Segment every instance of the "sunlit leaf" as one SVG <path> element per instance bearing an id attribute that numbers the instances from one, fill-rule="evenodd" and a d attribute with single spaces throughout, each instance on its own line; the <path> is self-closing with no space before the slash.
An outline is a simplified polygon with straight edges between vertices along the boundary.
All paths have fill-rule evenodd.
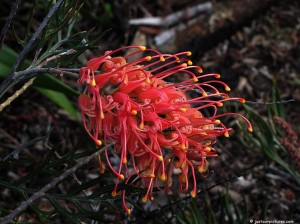
<path id="1" fill-rule="evenodd" d="M 58 92 L 48 89 L 37 87 L 37 88 L 42 94 L 46 96 L 58 105 L 63 108 L 70 113 L 70 114 L 73 118 L 77 119 L 77 111 L 65 95 L 59 92 Z"/>
<path id="2" fill-rule="evenodd" d="M 44 74 L 46 75 L 41 75 L 34 80 L 34 86 L 43 94 L 62 108 L 69 112 L 72 117 L 77 119 L 76 110 L 68 99 L 65 95 L 76 95 L 79 93 L 56 78 L 50 75 Z M 10 73 L 11 67 L 15 61 L 17 57 L 17 53 L 10 48 L 4 45 L 2 49 L 0 49 L 0 77 L 4 78 Z M 25 60 L 24 66 L 29 66 L 30 62 Z"/>

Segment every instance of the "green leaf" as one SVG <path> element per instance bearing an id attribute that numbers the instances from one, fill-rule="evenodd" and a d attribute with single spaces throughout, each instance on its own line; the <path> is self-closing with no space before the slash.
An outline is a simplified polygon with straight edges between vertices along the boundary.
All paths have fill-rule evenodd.
<path id="1" fill-rule="evenodd" d="M 277 103 L 273 105 L 272 110 L 273 108 L 273 112 L 274 114 L 272 115 L 276 115 L 280 117 L 284 118 L 284 109 L 283 104 L 279 103 Z M 281 100 L 280 94 L 278 89 L 276 85 L 276 83 L 274 83 L 272 90 L 272 100 L 275 102 L 280 102 Z"/>
<path id="2" fill-rule="evenodd" d="M 8 73 L 10 72 L 11 68 L 12 67 L 8 66 L 2 62 L 0 60 L 0 78 L 5 78 Z"/>
<path id="3" fill-rule="evenodd" d="M 11 67 L 14 63 L 16 60 L 18 56 L 18 54 L 13 50 L 12 49 L 5 45 L 4 44 L 0 50 L 0 62 L 7 66 Z M 0 71 L 1 77 L 3 74 L 7 75 L 8 73 L 3 73 L 3 71 Z"/>
<path id="4" fill-rule="evenodd" d="M 61 206 L 61 205 L 51 198 L 48 198 L 48 199 L 54 208 L 58 211 L 60 215 L 62 215 L 67 222 L 68 223 L 80 224 L 81 223 L 78 219 L 74 218 L 72 213 L 71 213 Z"/>
<path id="5" fill-rule="evenodd" d="M 37 87 L 54 91 L 62 93 L 68 95 L 79 95 L 79 93 L 70 87 L 59 80 L 60 79 L 55 78 L 49 74 L 43 74 L 45 75 L 41 75 L 34 80 L 33 85 Z"/>
<path id="6" fill-rule="evenodd" d="M 286 162 L 279 153 L 278 149 L 282 148 L 277 138 L 276 132 L 276 128 L 271 128 L 275 126 L 272 122 L 271 116 L 273 116 L 272 113 L 269 113 L 269 118 L 268 122 L 264 119 L 258 114 L 253 111 L 250 107 L 245 106 L 245 108 L 248 112 L 250 120 L 252 124 L 256 124 L 255 126 L 255 130 L 251 135 L 247 135 L 247 137 L 250 141 L 253 144 L 264 153 L 267 158 L 277 163 L 281 166 L 288 171 L 298 184 L 300 184 L 300 177 L 299 173 L 295 169 L 295 168 Z M 275 114 L 283 115 L 283 108 L 278 107 L 273 107 Z"/>
<path id="7" fill-rule="evenodd" d="M 201 212 L 195 200 L 194 199 L 191 203 L 191 207 L 193 212 L 192 213 L 194 217 L 195 223 L 197 223 L 201 224 L 205 223 L 205 221 Z"/>
<path id="8" fill-rule="evenodd" d="M 69 112 L 72 117 L 76 119 L 78 118 L 75 109 L 71 103 L 65 95 L 79 95 L 79 93 L 58 79 L 48 74 L 44 74 L 46 75 L 41 75 L 36 78 L 33 85 L 44 95 L 62 108 Z M 4 78 L 8 75 L 10 71 L 12 66 L 16 60 L 18 56 L 16 52 L 9 47 L 5 45 L 0 49 L 0 78 Z M 25 59 L 24 66 L 25 68 L 30 66 L 31 62 Z"/>
<path id="9" fill-rule="evenodd" d="M 62 93 L 58 92 L 48 89 L 37 87 L 36 87 L 38 91 L 39 91 L 44 95 L 46 96 L 62 108 L 66 110 L 66 111 L 70 113 L 70 114 L 73 118 L 78 119 L 77 112 L 76 110 L 66 96 Z"/>

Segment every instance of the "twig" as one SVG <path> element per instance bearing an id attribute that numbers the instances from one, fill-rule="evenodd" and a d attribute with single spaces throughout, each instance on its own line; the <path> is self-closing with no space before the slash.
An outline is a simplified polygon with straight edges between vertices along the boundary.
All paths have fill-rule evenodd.
<path id="1" fill-rule="evenodd" d="M 0 113 L 6 106 L 10 105 L 13 100 L 14 100 L 21 94 L 31 85 L 32 85 L 33 82 L 35 78 L 33 78 L 31 79 L 24 84 L 21 88 L 22 89 L 17 90 L 13 95 L 7 98 L 4 102 L 0 104 Z"/>
<path id="2" fill-rule="evenodd" d="M 250 101 L 246 101 L 245 104 L 260 105 L 267 105 L 282 104 L 286 104 L 294 102 L 296 102 L 298 101 L 294 99 L 290 99 L 288 100 L 278 101 L 268 102 L 264 102 Z M 201 91 L 197 89 L 192 89 L 192 91 L 201 95 L 202 95 Z M 222 99 L 224 97 L 218 96 L 213 96 L 218 99 Z M 239 102 L 239 100 L 235 100 L 233 101 Z M 208 93 L 210 93 L 209 91 Z"/>
<path id="3" fill-rule="evenodd" d="M 55 4 L 50 10 L 46 17 L 45 17 L 43 21 L 38 28 L 29 41 L 22 51 L 20 53 L 17 59 L 12 68 L 12 72 L 8 75 L 1 85 L 0 88 L 0 97 L 4 94 L 7 87 L 13 82 L 12 79 L 11 80 L 13 74 L 16 70 L 23 58 L 34 42 L 45 27 L 50 19 L 54 13 L 58 8 L 62 2 L 64 0 L 58 0 Z"/>
<path id="4" fill-rule="evenodd" d="M 67 71 L 63 72 L 62 70 L 53 68 L 40 68 L 44 65 L 45 65 L 51 61 L 56 59 L 62 56 L 72 54 L 77 51 L 71 49 L 69 50 L 61 53 L 48 58 L 35 68 L 29 68 L 23 71 L 11 73 L 11 79 L 12 83 L 13 83 L 23 78 L 31 78 L 27 76 L 31 75 L 29 74 L 34 74 L 49 73 L 63 75 L 61 74 L 66 74 L 71 76 L 75 78 L 78 78 L 78 74 L 76 74 L 72 72 Z M 22 88 L 17 91 L 10 97 L 1 104 L 0 105 L 0 112 L 14 100 L 28 88 L 33 82 L 35 78 L 36 77 L 34 77 L 24 84 Z"/>
<path id="5" fill-rule="evenodd" d="M 244 102 L 247 104 L 262 105 L 268 105 L 281 104 L 285 104 L 293 102 L 297 102 L 296 101 L 295 99 L 290 99 L 288 100 L 281 101 L 267 102 L 260 102 L 248 101 Z"/>
<path id="6" fill-rule="evenodd" d="M 34 201 L 44 196 L 47 191 L 54 187 L 61 181 L 74 172 L 83 165 L 87 163 L 98 154 L 100 153 L 106 148 L 110 147 L 112 145 L 108 145 L 104 147 L 96 151 L 96 152 L 89 156 L 87 156 L 79 160 L 76 165 L 66 171 L 58 177 L 54 178 L 49 184 L 45 185 L 42 189 L 35 193 L 25 201 L 24 201 L 15 209 L 8 215 L 3 218 L 0 222 L 0 224 L 5 224 L 9 222 L 15 217 L 22 211 L 32 204 Z"/>
<path id="7" fill-rule="evenodd" d="M 73 78 L 78 78 L 78 73 L 74 73 L 77 72 L 79 72 L 79 69 L 69 69 L 47 68 L 31 68 L 33 69 L 28 69 L 23 71 L 15 72 L 13 74 L 12 78 L 13 80 L 18 79 L 27 78 L 31 77 L 28 75 L 34 75 L 47 73 L 59 75 L 63 75 L 61 74 L 67 75 Z"/>
<path id="8" fill-rule="evenodd" d="M 48 138 L 51 132 L 52 132 L 52 128 L 45 136 L 39 137 L 31 140 L 15 148 L 15 150 L 7 155 L 2 161 L 4 161 L 8 159 L 12 154 L 15 159 L 18 159 L 19 155 L 19 154 L 22 150 L 27 148 L 29 146 L 41 141 L 43 141 Z"/>
<path id="9" fill-rule="evenodd" d="M 134 19 L 129 20 L 129 24 L 132 25 L 144 25 L 157 26 L 161 26 L 168 27 L 185 19 L 185 18 L 189 18 L 193 17 L 198 14 L 196 13 L 211 11 L 212 7 L 212 3 L 210 2 L 204 2 L 206 3 L 201 3 L 195 6 L 173 13 L 172 13 L 165 17 L 150 17 Z"/>
<path id="10" fill-rule="evenodd" d="M 9 28 L 12 20 L 15 15 L 21 1 L 22 0 L 16 0 L 12 7 L 8 18 L 7 19 L 5 24 L 1 32 L 0 39 L 0 49 L 1 49 L 4 42 L 4 39 Z"/>
<path id="11" fill-rule="evenodd" d="M 27 52 L 30 48 L 39 35 L 43 30 L 54 13 L 58 8 L 63 0 L 58 0 L 55 4 L 50 10 L 48 14 L 44 19 L 43 21 L 38 28 L 29 41 L 22 51 L 20 53 L 15 63 L 12 68 L 13 73 L 14 72 Z"/>
<path id="12" fill-rule="evenodd" d="M 189 27 L 190 27 L 195 24 L 198 23 L 201 16 L 197 16 L 196 18 L 190 19 L 188 21 L 184 21 L 185 17 L 189 18 L 196 17 L 194 16 L 200 13 L 198 12 L 207 12 L 211 11 L 212 7 L 212 3 L 210 2 L 205 2 L 207 3 L 202 3 L 197 5 L 193 7 L 188 8 L 186 11 L 184 10 L 168 15 L 166 18 L 160 20 L 161 24 L 165 26 L 163 27 L 168 27 L 176 23 L 181 22 L 175 26 L 165 30 L 160 33 L 154 37 L 154 41 L 157 46 L 162 46 L 173 38 L 175 37 L 177 32 L 181 32 Z"/>
<path id="13" fill-rule="evenodd" d="M 77 51 L 73 49 L 68 49 L 70 50 L 65 51 L 51 57 L 47 58 L 37 66 L 39 67 L 43 67 L 51 61 L 52 61 L 62 56 L 73 54 L 77 52 Z"/>
<path id="14" fill-rule="evenodd" d="M 176 33 L 181 32 L 191 26 L 199 22 L 199 19 L 201 19 L 201 16 L 198 16 L 198 17 L 191 19 L 187 22 L 182 22 L 175 26 L 165 30 L 160 33 L 154 37 L 155 44 L 158 46 L 162 46 L 173 38 L 176 37 Z"/>

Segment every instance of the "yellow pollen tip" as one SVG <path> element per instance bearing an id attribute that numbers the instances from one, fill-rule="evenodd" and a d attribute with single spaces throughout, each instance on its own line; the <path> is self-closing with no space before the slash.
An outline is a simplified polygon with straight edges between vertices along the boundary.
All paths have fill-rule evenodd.
<path id="1" fill-rule="evenodd" d="M 180 108 L 181 113 L 182 112 L 186 112 L 188 110 L 185 108 Z"/>
<path id="2" fill-rule="evenodd" d="M 125 156 L 122 161 L 124 165 L 125 164 L 127 163 L 127 158 Z"/>
<path id="3" fill-rule="evenodd" d="M 136 110 L 132 110 L 131 113 L 133 115 L 137 115 L 138 112 Z"/>
<path id="4" fill-rule="evenodd" d="M 180 150 L 186 150 L 186 148 L 185 144 L 181 144 L 180 148 L 182 149 Z"/>
<path id="5" fill-rule="evenodd" d="M 186 68 L 187 67 L 187 63 L 182 63 L 181 66 L 182 68 Z"/>
<path id="6" fill-rule="evenodd" d="M 164 172 L 160 177 L 161 180 L 164 181 L 166 180 L 166 176 Z"/>
<path id="7" fill-rule="evenodd" d="M 101 120 L 102 119 L 106 118 L 105 117 L 105 116 L 102 112 L 100 115 Z"/>
<path id="8" fill-rule="evenodd" d="M 101 174 L 103 174 L 105 170 L 104 166 L 100 166 L 99 170 Z"/>
<path id="9" fill-rule="evenodd" d="M 151 56 L 147 56 L 144 58 L 146 61 L 149 61 L 153 58 Z"/>
<path id="10" fill-rule="evenodd" d="M 126 209 L 127 214 L 130 215 L 131 213 L 131 209 Z"/>
<path id="11" fill-rule="evenodd" d="M 248 127 L 248 131 L 251 132 L 253 132 L 253 128 L 252 127 Z"/>
<path id="12" fill-rule="evenodd" d="M 204 92 L 201 94 L 205 97 L 207 97 L 209 95 L 205 92 Z"/>
<path id="13" fill-rule="evenodd" d="M 142 123 L 141 125 L 140 123 L 139 128 L 143 130 L 144 129 L 144 125 Z"/>
<path id="14" fill-rule="evenodd" d="M 193 62 L 190 60 L 188 60 L 187 63 L 189 65 L 193 65 Z"/>
<path id="15" fill-rule="evenodd" d="M 184 175 L 182 175 L 181 174 L 180 179 L 182 183 L 186 183 L 186 179 Z"/>
<path id="16" fill-rule="evenodd" d="M 220 74 L 216 74 L 215 77 L 216 78 L 218 79 L 222 77 L 221 76 Z"/>
<path id="17" fill-rule="evenodd" d="M 162 56 L 160 56 L 160 61 L 163 62 L 165 61 L 165 58 Z"/>
<path id="18" fill-rule="evenodd" d="M 208 146 L 204 148 L 205 151 L 210 152 L 211 151 L 211 147 L 208 147 Z"/>
<path id="19" fill-rule="evenodd" d="M 155 174 L 151 173 L 149 176 L 149 177 L 154 178 L 155 178 Z"/>
<path id="20" fill-rule="evenodd" d="M 114 192 L 113 190 L 111 194 L 114 198 L 117 194 L 117 193 L 114 189 Z"/>
<path id="21" fill-rule="evenodd" d="M 227 139 L 229 137 L 229 133 L 226 131 L 224 134 L 224 135 Z"/>
<path id="22" fill-rule="evenodd" d="M 231 91 L 230 87 L 228 85 L 227 87 L 226 85 L 225 90 L 229 92 L 230 91 Z"/>
<path id="23" fill-rule="evenodd" d="M 119 178 L 122 180 L 126 179 L 125 178 L 123 174 L 120 174 Z"/>
<path id="24" fill-rule="evenodd" d="M 200 67 L 198 70 L 198 73 L 202 73 L 203 71 Z"/>
<path id="25" fill-rule="evenodd" d="M 222 122 L 220 120 L 216 120 L 215 119 L 214 124 L 220 124 Z"/>
<path id="26" fill-rule="evenodd" d="M 147 84 L 150 84 L 151 82 L 150 78 L 148 76 L 145 81 Z"/>
<path id="27" fill-rule="evenodd" d="M 146 203 L 148 199 L 145 195 L 142 199 L 142 202 L 145 203 Z"/>
<path id="28" fill-rule="evenodd" d="M 139 46 L 139 48 L 141 51 L 145 51 L 146 49 L 146 47 L 144 46 Z"/>
<path id="29" fill-rule="evenodd" d="M 197 169 L 199 173 L 204 173 L 205 171 L 203 166 L 198 166 L 198 169 Z"/>
<path id="30" fill-rule="evenodd" d="M 187 56 L 191 56 L 192 54 L 191 50 L 190 52 L 189 50 L 186 54 Z"/>
<path id="31" fill-rule="evenodd" d="M 191 197 L 194 198 L 196 197 L 196 191 L 192 191 L 191 193 Z"/>
<path id="32" fill-rule="evenodd" d="M 163 161 L 163 157 L 162 156 L 158 156 L 158 160 L 161 161 Z"/>
<path id="33" fill-rule="evenodd" d="M 247 101 L 245 99 L 241 98 L 240 101 L 241 103 L 245 103 Z"/>
<path id="34" fill-rule="evenodd" d="M 218 107 L 222 107 L 223 105 L 223 103 L 219 102 L 217 104 Z"/>
<path id="35" fill-rule="evenodd" d="M 193 78 L 194 83 L 195 82 L 198 82 L 198 78 L 194 77 L 196 78 Z"/>
<path id="36" fill-rule="evenodd" d="M 91 83 L 91 84 L 93 87 L 96 86 L 96 82 L 94 78 Z"/>
<path id="37" fill-rule="evenodd" d="M 97 140 L 96 143 L 97 146 L 101 146 L 102 145 L 102 141 L 101 140 Z"/>

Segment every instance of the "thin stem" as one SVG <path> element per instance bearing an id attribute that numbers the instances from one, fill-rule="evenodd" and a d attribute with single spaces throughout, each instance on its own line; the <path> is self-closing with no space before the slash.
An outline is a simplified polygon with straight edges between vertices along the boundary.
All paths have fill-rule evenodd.
<path id="1" fill-rule="evenodd" d="M 69 49 L 69 50 L 53 56 L 44 60 L 41 64 L 36 67 L 32 68 L 29 68 L 23 71 L 17 72 L 12 73 L 9 86 L 12 86 L 19 80 L 26 78 L 30 78 L 31 73 L 33 78 L 32 78 L 24 84 L 22 88 L 15 92 L 12 96 L 7 98 L 4 102 L 0 104 L 0 112 L 14 100 L 28 88 L 33 82 L 36 77 L 33 74 L 47 73 L 58 74 L 60 75 L 65 74 L 69 75 L 73 77 L 78 78 L 78 74 L 73 73 L 68 71 L 64 72 L 59 69 L 49 68 L 40 68 L 45 65 L 51 61 L 55 60 L 60 57 L 63 56 L 75 53 L 76 51 L 73 49 Z"/>
<path id="2" fill-rule="evenodd" d="M 32 78 L 24 84 L 19 90 L 15 91 L 13 95 L 7 98 L 4 102 L 0 104 L 0 112 L 6 107 L 9 105 L 17 98 L 22 94 L 23 94 L 28 87 L 32 85 L 32 84 L 35 79 L 36 78 Z"/>
<path id="3" fill-rule="evenodd" d="M 12 7 L 8 18 L 7 19 L 5 24 L 1 32 L 0 39 L 0 49 L 1 49 L 4 42 L 5 37 L 8 30 L 10 26 L 12 20 L 15 15 L 21 1 L 22 0 L 16 0 Z"/>
<path id="4" fill-rule="evenodd" d="M 54 74 L 59 75 L 63 75 L 61 74 L 67 75 L 73 78 L 78 78 L 78 73 L 74 73 L 76 72 L 79 72 L 79 69 L 74 69 L 68 70 L 70 69 L 66 69 L 60 68 L 62 69 L 52 68 L 31 68 L 33 69 L 28 69 L 23 71 L 15 72 L 13 74 L 12 79 L 19 79 L 32 77 L 28 75 L 34 75 L 46 73 Z"/>
<path id="5" fill-rule="evenodd" d="M 40 142 L 46 140 L 49 136 L 52 130 L 52 128 L 45 136 L 39 137 L 38 137 L 27 142 L 15 148 L 14 151 L 7 155 L 2 161 L 8 160 L 7 159 L 11 156 L 12 156 L 16 159 L 18 159 L 19 155 L 20 152 L 25 149 L 29 146 L 30 146 L 37 143 L 38 142 Z"/>
<path id="6" fill-rule="evenodd" d="M 248 101 L 244 102 L 247 104 L 262 105 L 266 105 L 281 104 L 285 104 L 297 101 L 294 99 L 290 99 L 288 100 L 279 101 L 269 102 L 260 102 Z"/>
<path id="7" fill-rule="evenodd" d="M 83 165 L 87 163 L 93 158 L 103 151 L 106 148 L 110 147 L 112 145 L 108 145 L 98 150 L 94 153 L 79 160 L 76 165 L 66 171 L 58 177 L 54 178 L 49 184 L 45 185 L 42 189 L 35 193 L 25 201 L 24 201 L 8 215 L 3 218 L 0 222 L 0 224 L 5 224 L 9 222 L 18 215 L 18 214 L 29 206 L 36 200 L 44 196 L 47 191 L 54 187 L 68 176 L 73 173 L 79 168 Z"/>
<path id="8" fill-rule="evenodd" d="M 54 13 L 58 8 L 62 2 L 64 0 L 58 0 L 55 4 L 50 10 L 45 18 L 38 28 L 29 41 L 20 53 L 17 59 L 12 68 L 12 70 L 11 72 L 6 78 L 3 82 L 0 87 L 0 97 L 5 93 L 7 89 L 13 82 L 12 77 L 17 68 L 21 62 L 25 55 L 28 51 L 39 35 L 43 30 L 46 26 L 48 22 Z"/>
<path id="9" fill-rule="evenodd" d="M 50 10 L 48 14 L 44 19 L 43 21 L 38 28 L 29 41 L 22 51 L 20 53 L 14 65 L 13 66 L 12 70 L 13 72 L 16 71 L 17 68 L 23 58 L 32 45 L 35 41 L 39 35 L 43 30 L 54 13 L 58 8 L 62 2 L 64 0 L 58 0 L 55 4 Z"/>
<path id="10" fill-rule="evenodd" d="M 0 112 L 6 107 L 9 105 L 25 91 L 28 87 L 32 85 L 36 77 L 33 76 L 36 76 L 38 74 L 48 73 L 52 74 L 63 75 L 61 74 L 67 75 L 74 78 L 78 78 L 78 74 L 72 72 L 66 71 L 60 70 L 62 69 L 48 68 L 32 68 L 34 69 L 30 69 L 18 72 L 13 73 L 13 77 L 12 80 L 15 81 L 19 80 L 26 77 L 27 78 L 33 77 L 28 81 L 18 90 L 11 96 L 7 98 L 4 102 L 0 104 Z"/>

